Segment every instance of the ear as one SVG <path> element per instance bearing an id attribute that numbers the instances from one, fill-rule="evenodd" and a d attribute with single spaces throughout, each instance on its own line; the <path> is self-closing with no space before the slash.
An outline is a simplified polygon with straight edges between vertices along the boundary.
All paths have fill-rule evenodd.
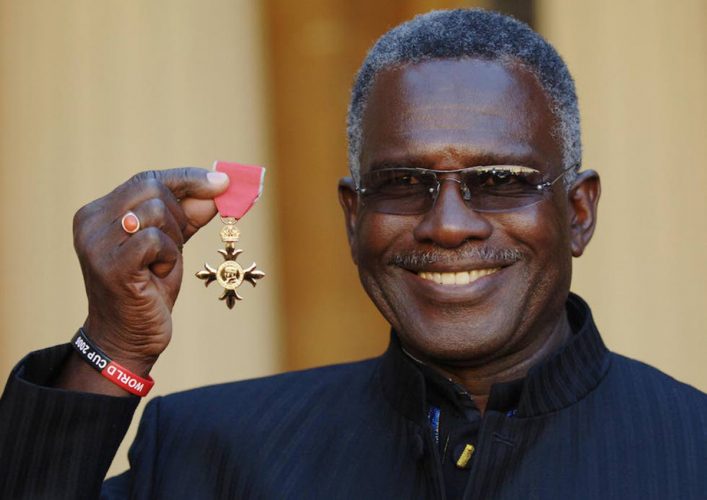
<path id="1" fill-rule="evenodd" d="M 358 208 L 358 197 L 353 179 L 347 176 L 340 179 L 338 186 L 338 196 L 340 204 L 344 212 L 345 222 L 348 241 L 353 261 L 357 266 L 357 254 L 355 242 L 356 225 Z"/>
<path id="2" fill-rule="evenodd" d="M 570 222 L 571 246 L 572 254 L 575 258 L 581 256 L 592 237 L 596 226 L 598 205 L 601 191 L 601 185 L 598 173 L 593 170 L 588 170 L 579 173 L 568 194 Z"/>

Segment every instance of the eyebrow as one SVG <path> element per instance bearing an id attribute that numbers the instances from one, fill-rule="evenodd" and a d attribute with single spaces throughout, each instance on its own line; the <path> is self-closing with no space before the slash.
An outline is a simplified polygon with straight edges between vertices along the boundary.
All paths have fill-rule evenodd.
<path id="1" fill-rule="evenodd" d="M 470 169 L 477 170 L 483 173 L 498 171 L 509 172 L 513 174 L 528 173 L 540 173 L 537 169 L 522 165 L 489 165 L 487 166 L 479 166 L 469 167 Z"/>
<path id="2" fill-rule="evenodd" d="M 405 158 L 393 159 L 387 159 L 371 162 L 369 169 L 370 171 L 377 170 L 403 167 L 408 168 L 424 168 L 428 169 L 433 167 L 434 163 L 418 157 L 403 157 Z"/>
<path id="3" fill-rule="evenodd" d="M 462 168 L 490 166 L 516 166 L 527 167 L 539 171 L 541 163 L 529 156 L 521 155 L 490 153 L 473 154 L 473 161 L 471 160 L 463 163 Z M 399 157 L 387 158 L 372 161 L 369 166 L 369 171 L 394 168 L 413 168 L 434 169 L 435 163 L 431 158 L 424 155 L 403 155 Z"/>

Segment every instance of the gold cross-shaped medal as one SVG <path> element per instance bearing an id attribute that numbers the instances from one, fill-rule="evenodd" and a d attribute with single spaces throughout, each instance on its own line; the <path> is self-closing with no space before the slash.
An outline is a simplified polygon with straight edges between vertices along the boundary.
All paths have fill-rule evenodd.
<path id="1" fill-rule="evenodd" d="M 229 309 L 233 308 L 237 300 L 243 300 L 236 290 L 244 281 L 248 281 L 252 286 L 256 286 L 256 281 L 264 277 L 265 273 L 256 269 L 256 264 L 252 263 L 248 268 L 244 269 L 236 260 L 243 250 L 234 248 L 239 239 L 240 233 L 235 224 L 237 220 L 232 217 L 221 217 L 225 226 L 221 229 L 220 236 L 225 245 L 225 249 L 217 250 L 224 257 L 224 261 L 216 270 L 205 262 L 204 269 L 196 273 L 196 277 L 205 281 L 205 287 L 216 281 L 225 289 L 219 299 L 224 300 Z"/>

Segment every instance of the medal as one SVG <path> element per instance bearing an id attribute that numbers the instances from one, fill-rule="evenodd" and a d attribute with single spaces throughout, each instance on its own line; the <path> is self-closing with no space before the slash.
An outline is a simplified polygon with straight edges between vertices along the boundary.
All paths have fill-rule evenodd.
<path id="1" fill-rule="evenodd" d="M 214 170 L 226 173 L 230 179 L 229 188 L 223 193 L 214 199 L 224 225 L 219 234 L 226 249 L 217 250 L 224 257 L 224 262 L 217 268 L 211 267 L 208 263 L 204 263 L 204 269 L 196 273 L 196 277 L 203 280 L 207 288 L 212 282 L 216 281 L 225 289 L 219 299 L 224 301 L 229 309 L 233 308 L 237 300 L 243 300 L 236 290 L 247 280 L 252 286 L 256 286 L 256 281 L 264 277 L 265 273 L 256 269 L 255 262 L 245 269 L 235 260 L 244 251 L 236 248 L 236 244 L 239 240 L 240 234 L 236 224 L 249 210 L 261 195 L 265 171 L 262 167 L 223 162 L 215 162 Z"/>

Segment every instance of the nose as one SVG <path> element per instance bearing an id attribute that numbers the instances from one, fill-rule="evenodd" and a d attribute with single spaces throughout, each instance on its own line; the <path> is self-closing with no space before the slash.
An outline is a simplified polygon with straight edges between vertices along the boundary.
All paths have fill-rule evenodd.
<path id="1" fill-rule="evenodd" d="M 413 229 L 413 235 L 418 242 L 432 243 L 445 248 L 454 248 L 459 246 L 469 239 L 482 240 L 489 238 L 493 231 L 493 227 L 485 216 L 467 207 L 461 192 L 461 184 L 454 178 L 440 178 L 439 192 L 434 205 L 425 215 L 418 225 Z"/>

